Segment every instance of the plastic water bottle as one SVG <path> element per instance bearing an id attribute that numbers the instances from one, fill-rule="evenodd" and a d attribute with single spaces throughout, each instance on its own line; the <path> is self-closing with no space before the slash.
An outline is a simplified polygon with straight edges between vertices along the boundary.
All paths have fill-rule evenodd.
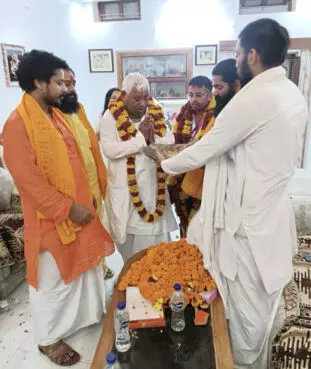
<path id="1" fill-rule="evenodd" d="M 116 354 L 112 352 L 113 353 L 109 353 L 106 357 L 106 364 L 104 369 L 120 369 L 120 366 L 117 360 L 117 358 Z"/>
<path id="2" fill-rule="evenodd" d="M 182 291 L 181 290 L 181 285 L 177 283 L 174 286 L 174 291 L 171 297 L 170 302 L 170 306 L 172 314 L 171 319 L 171 327 L 174 331 L 179 332 L 185 329 L 185 321 L 184 312 L 185 308 L 184 295 Z"/>
<path id="3" fill-rule="evenodd" d="M 117 305 L 117 309 L 115 311 L 115 324 L 116 340 L 115 344 L 117 351 L 121 352 L 125 352 L 129 350 L 131 346 L 131 337 L 129 331 L 129 313 L 124 302 L 120 301 Z"/>

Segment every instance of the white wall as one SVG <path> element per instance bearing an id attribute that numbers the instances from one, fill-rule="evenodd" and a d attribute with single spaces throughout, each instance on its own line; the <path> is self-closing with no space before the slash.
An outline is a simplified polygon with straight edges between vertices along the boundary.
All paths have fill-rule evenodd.
<path id="1" fill-rule="evenodd" d="M 236 39 L 238 34 L 245 25 L 260 16 L 252 15 L 238 16 L 238 0 L 141 0 L 142 10 L 142 21 L 94 23 L 92 5 L 79 5 L 79 1 L 69 0 L 0 0 L 0 42 L 24 45 L 28 51 L 33 48 L 46 49 L 67 60 L 76 73 L 78 82 L 77 87 L 80 99 L 84 104 L 91 120 L 95 121 L 103 105 L 106 90 L 117 84 L 116 73 L 89 74 L 88 55 L 88 49 L 95 48 L 111 48 L 115 50 L 135 50 L 139 49 L 193 47 L 194 45 L 217 43 L 221 40 Z M 278 13 L 264 15 L 276 19 L 288 28 L 292 37 L 311 37 L 311 29 L 309 25 L 311 17 L 311 0 L 297 0 L 297 8 L 295 13 Z M 3 72 L 0 70 L 0 130 L 6 118 L 19 102 L 21 91 L 17 88 L 6 88 Z M 194 74 L 203 74 L 210 75 L 211 67 L 194 67 Z"/>

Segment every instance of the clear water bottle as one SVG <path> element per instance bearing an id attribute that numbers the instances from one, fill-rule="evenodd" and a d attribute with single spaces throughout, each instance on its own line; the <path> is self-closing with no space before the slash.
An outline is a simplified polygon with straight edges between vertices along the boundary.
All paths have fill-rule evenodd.
<path id="1" fill-rule="evenodd" d="M 174 286 L 174 291 L 172 295 L 171 296 L 170 303 L 171 313 L 172 311 L 171 320 L 171 327 L 174 331 L 179 332 L 185 329 L 185 321 L 184 312 L 185 308 L 184 295 L 181 289 L 181 285 L 177 283 Z"/>
<path id="2" fill-rule="evenodd" d="M 131 346 L 131 337 L 129 331 L 129 313 L 124 302 L 120 301 L 117 305 L 117 309 L 115 311 L 115 324 L 116 340 L 115 345 L 118 352 L 125 352 L 129 350 Z"/>
<path id="3" fill-rule="evenodd" d="M 105 369 L 120 369 L 120 366 L 117 360 L 117 357 L 115 353 L 109 353 L 106 357 L 106 364 L 104 368 Z"/>

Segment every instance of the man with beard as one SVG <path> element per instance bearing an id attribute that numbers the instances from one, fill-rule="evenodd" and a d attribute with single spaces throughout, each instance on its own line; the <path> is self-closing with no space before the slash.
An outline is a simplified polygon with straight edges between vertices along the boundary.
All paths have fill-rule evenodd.
<path id="1" fill-rule="evenodd" d="M 213 127 L 215 120 L 214 116 L 215 100 L 212 94 L 212 83 L 210 79 L 204 76 L 196 76 L 189 81 L 188 92 L 188 102 L 182 107 L 180 112 L 177 117 L 173 130 L 175 138 L 175 144 L 180 145 L 191 144 L 201 139 Z M 180 231 L 182 237 L 186 237 L 188 226 L 190 221 L 199 208 L 201 203 L 202 189 L 202 183 L 205 169 L 201 168 L 178 176 L 170 176 L 168 182 L 168 187 L 172 203 L 175 204 L 176 212 L 180 220 Z"/>
<path id="2" fill-rule="evenodd" d="M 64 70 L 65 84 L 68 91 L 63 97 L 60 108 L 66 121 L 67 121 L 72 130 L 82 155 L 87 172 L 89 183 L 94 200 L 94 205 L 96 209 L 97 216 L 102 220 L 103 218 L 103 200 L 101 188 L 106 187 L 106 178 L 104 178 L 104 183 L 101 183 L 101 178 L 97 169 L 96 160 L 92 148 L 92 139 L 94 139 L 95 132 L 88 120 L 84 108 L 81 103 L 78 102 L 78 96 L 75 88 L 76 84 L 75 74 L 72 69 Z M 105 279 L 109 279 L 113 277 L 113 273 L 106 265 L 105 259 L 103 259 L 103 266 Z M 105 165 L 102 159 L 99 157 L 100 165 L 103 171 L 105 171 Z"/>
<path id="3" fill-rule="evenodd" d="M 17 76 L 20 87 L 25 91 L 20 104 L 9 117 L 4 127 L 3 134 L 5 162 L 13 177 L 22 198 L 25 227 L 25 254 L 32 316 L 34 337 L 41 353 L 58 365 L 65 366 L 72 365 L 80 361 L 80 355 L 61 340 L 83 328 L 99 321 L 105 309 L 104 280 L 101 261 L 104 256 L 109 255 L 114 251 L 114 244 L 96 214 L 85 166 L 80 154 L 78 144 L 69 126 L 55 107 L 60 105 L 61 99 L 67 89 L 64 80 L 64 71 L 68 69 L 67 63 L 50 53 L 43 51 L 34 50 L 24 55 L 18 67 Z M 103 185 L 105 184 L 106 171 L 102 164 L 95 134 L 90 129 L 91 143 L 97 169 Z M 104 185 L 101 190 L 104 197 L 105 189 Z"/>
<path id="4" fill-rule="evenodd" d="M 217 117 L 223 109 L 240 89 L 240 83 L 237 71 L 236 63 L 236 59 L 227 59 L 218 63 L 212 71 L 213 93 L 215 97 L 216 102 L 216 106 L 214 110 L 214 116 Z"/>
<path id="5" fill-rule="evenodd" d="M 251 23 L 240 33 L 236 48 L 238 72 L 242 87 L 217 117 L 216 123 L 212 130 L 198 142 L 170 159 L 164 161 L 160 152 L 155 152 L 165 172 L 176 175 L 205 165 L 205 174 L 202 205 L 199 212 L 190 225 L 188 232 L 188 242 L 197 244 L 203 253 L 205 266 L 213 275 L 224 303 L 229 324 L 235 368 L 261 369 L 270 367 L 271 343 L 282 322 L 283 287 L 292 279 L 292 257 L 296 250 L 296 232 L 293 211 L 287 191 L 287 186 L 298 165 L 301 156 L 307 116 L 306 102 L 297 87 L 287 77 L 282 65 L 287 54 L 290 39 L 287 30 L 272 19 L 261 19 Z"/>

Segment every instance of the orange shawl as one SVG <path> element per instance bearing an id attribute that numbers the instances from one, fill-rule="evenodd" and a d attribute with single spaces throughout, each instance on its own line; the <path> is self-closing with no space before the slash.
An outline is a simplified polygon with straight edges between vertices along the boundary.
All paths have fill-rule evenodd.
<path id="1" fill-rule="evenodd" d="M 200 168 L 193 170 L 186 173 L 185 175 L 181 186 L 182 190 L 190 196 L 197 199 L 201 200 L 202 198 L 202 194 L 204 174 L 204 170 L 203 168 Z M 215 123 L 215 117 L 212 117 L 208 124 L 206 128 L 199 131 L 197 136 L 199 136 L 195 138 L 195 140 L 199 140 L 201 138 L 210 131 L 213 127 Z"/>
<path id="2" fill-rule="evenodd" d="M 78 115 L 81 120 L 88 131 L 91 143 L 91 149 L 93 154 L 97 169 L 97 172 L 100 184 L 101 191 L 103 199 L 105 199 L 106 191 L 106 180 L 107 176 L 106 167 L 104 163 L 98 142 L 97 136 L 94 130 L 89 122 L 84 108 L 82 104 L 79 103 L 79 108 L 77 112 Z"/>
<path id="3" fill-rule="evenodd" d="M 38 104 L 29 94 L 25 93 L 20 104 L 17 109 L 23 119 L 30 142 L 36 153 L 37 164 L 41 171 L 52 185 L 63 194 L 67 195 L 70 199 L 75 200 L 76 196 L 76 188 L 73 173 L 68 156 L 67 147 L 58 131 L 50 121 L 48 117 Z M 69 218 L 65 221 L 55 223 L 56 229 L 63 244 L 68 244 L 76 239 L 76 233 L 82 228 L 74 224 Z M 61 120 L 68 130 L 72 132 L 70 127 L 57 109 L 52 108 L 52 112 L 57 119 Z M 95 134 L 91 127 L 92 133 L 90 134 L 92 145 L 92 151 L 94 146 L 93 142 L 95 137 L 96 146 L 93 151 L 95 154 L 99 150 Z M 45 219 L 44 215 L 38 211 L 37 215 L 39 219 Z M 105 169 L 100 168 L 100 174 L 105 177 Z M 105 180 L 103 180 L 102 192 L 105 193 Z M 81 116 L 85 115 L 83 107 Z"/>

